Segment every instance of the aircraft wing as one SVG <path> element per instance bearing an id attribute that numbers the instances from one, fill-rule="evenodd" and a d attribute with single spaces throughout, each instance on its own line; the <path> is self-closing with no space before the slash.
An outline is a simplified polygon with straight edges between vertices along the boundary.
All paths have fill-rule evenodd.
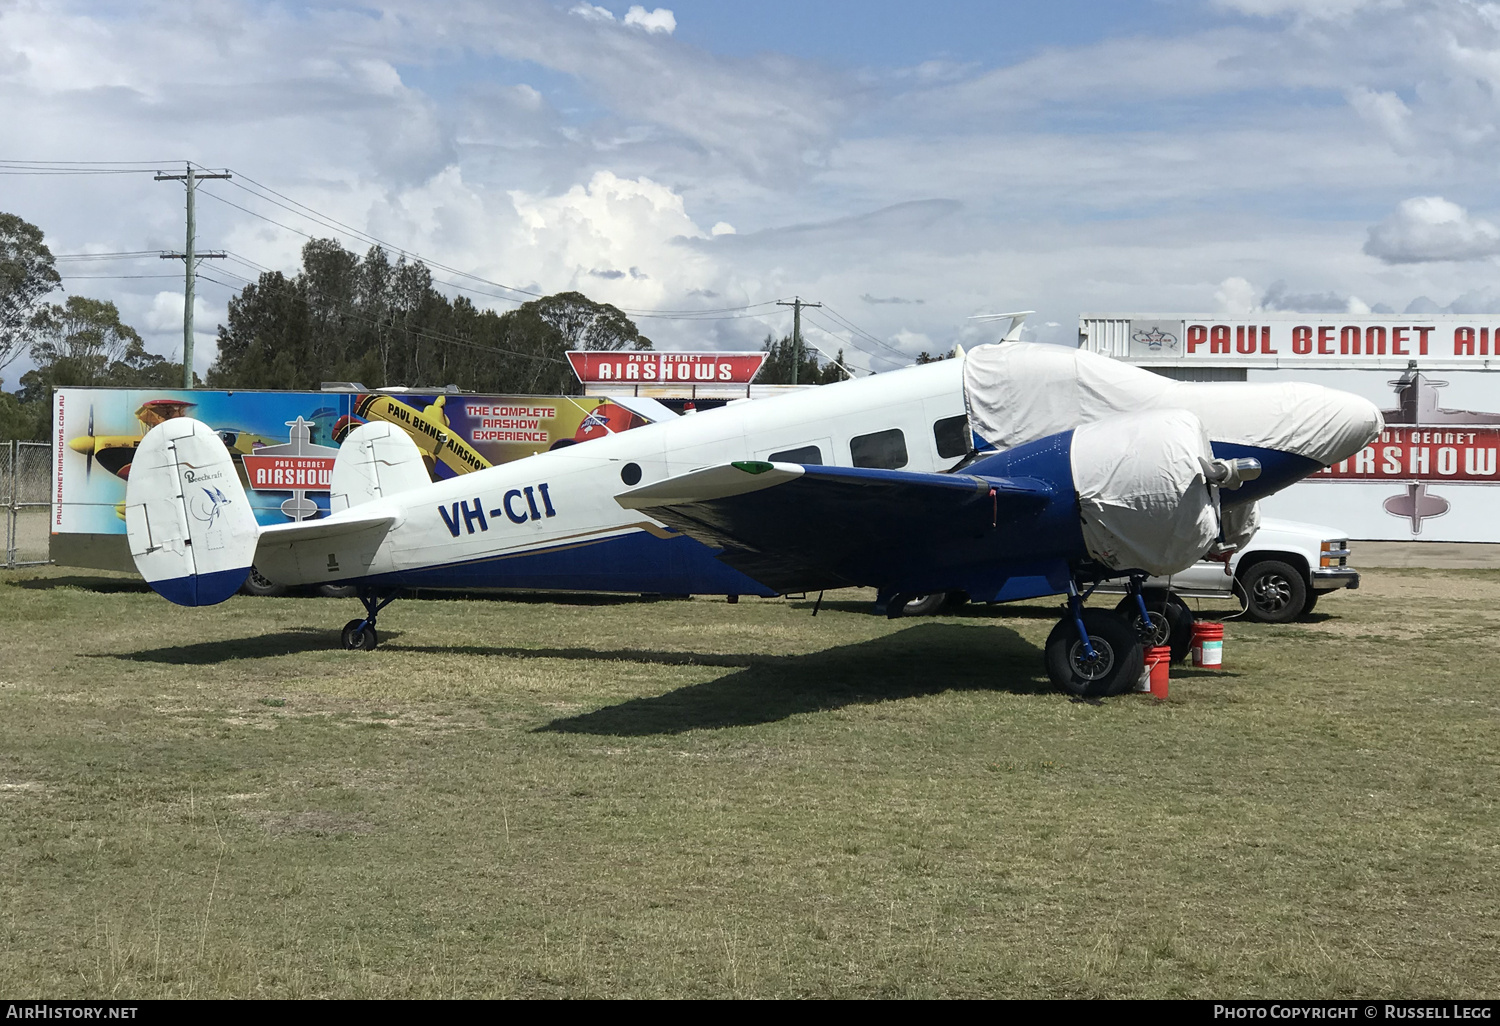
<path id="1" fill-rule="evenodd" d="M 1003 478 L 760 462 L 737 462 L 699 470 L 617 494 L 620 506 L 636 509 L 718 550 L 720 560 L 778 591 L 798 591 L 868 584 L 902 567 L 932 561 L 932 551 L 960 538 L 978 538 L 997 527 L 1040 510 L 1055 493 L 1049 484 L 1029 478 Z"/>

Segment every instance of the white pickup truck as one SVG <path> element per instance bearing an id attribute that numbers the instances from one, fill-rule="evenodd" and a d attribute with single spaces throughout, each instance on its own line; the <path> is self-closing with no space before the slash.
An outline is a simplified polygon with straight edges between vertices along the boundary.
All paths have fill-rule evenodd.
<path id="1" fill-rule="evenodd" d="M 1334 590 L 1359 588 L 1360 573 L 1348 566 L 1350 551 L 1346 532 L 1325 526 L 1265 517 L 1249 544 L 1231 557 L 1228 575 L 1223 563 L 1203 561 L 1169 578 L 1153 578 L 1147 581 L 1147 589 L 1168 588 L 1181 597 L 1217 599 L 1232 598 L 1237 605 L 1245 605 L 1248 619 L 1271 623 L 1286 623 L 1310 612 L 1322 595 Z"/>
<path id="2" fill-rule="evenodd" d="M 1169 578 L 1152 578 L 1147 581 L 1148 594 L 1166 589 L 1181 597 L 1226 600 L 1245 607 L 1248 619 L 1271 623 L 1286 623 L 1311 611 L 1321 595 L 1334 590 L 1359 588 L 1360 574 L 1348 566 L 1350 551 L 1346 533 L 1330 527 L 1265 517 L 1249 545 L 1234 554 L 1227 575 L 1222 562 L 1203 561 Z M 966 597 L 941 593 L 916 597 L 902 610 L 905 616 L 930 614 Z M 1098 592 L 1124 592 L 1124 585 L 1105 585 Z"/>

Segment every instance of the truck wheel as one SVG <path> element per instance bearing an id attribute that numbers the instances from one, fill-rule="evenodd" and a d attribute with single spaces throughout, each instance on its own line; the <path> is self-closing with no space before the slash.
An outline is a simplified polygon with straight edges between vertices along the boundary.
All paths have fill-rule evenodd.
<path id="1" fill-rule="evenodd" d="M 1121 615 L 1112 611 L 1085 608 L 1082 612 L 1083 624 L 1095 653 L 1093 661 L 1086 658 L 1076 625 L 1071 615 L 1064 616 L 1051 631 L 1045 645 L 1045 662 L 1049 677 L 1058 688 L 1076 697 L 1102 697 L 1124 693 L 1139 677 L 1143 668 L 1142 647 L 1134 629 Z"/>
<path id="2" fill-rule="evenodd" d="M 1307 605 L 1308 588 L 1301 575 L 1293 566 L 1278 560 L 1266 560 L 1255 564 L 1243 572 L 1242 583 L 1247 599 L 1247 616 L 1253 620 L 1266 623 L 1287 623 L 1302 614 Z"/>
<path id="3" fill-rule="evenodd" d="M 1145 597 L 1147 608 L 1152 620 L 1152 628 L 1148 636 L 1139 623 L 1140 616 L 1134 599 L 1128 595 L 1116 606 L 1116 612 L 1125 617 L 1137 631 L 1144 645 L 1168 645 L 1171 650 L 1171 662 L 1180 662 L 1187 658 L 1191 648 L 1193 613 L 1180 597 L 1171 592 L 1149 591 Z"/>
<path id="4" fill-rule="evenodd" d="M 288 590 L 286 586 L 275 583 L 263 575 L 252 565 L 249 574 L 241 588 L 241 592 L 248 595 L 267 597 L 282 597 L 288 594 Z"/>
<path id="5" fill-rule="evenodd" d="M 1305 616 L 1313 611 L 1321 594 L 1320 592 L 1309 590 L 1306 596 L 1306 600 L 1301 615 Z"/>

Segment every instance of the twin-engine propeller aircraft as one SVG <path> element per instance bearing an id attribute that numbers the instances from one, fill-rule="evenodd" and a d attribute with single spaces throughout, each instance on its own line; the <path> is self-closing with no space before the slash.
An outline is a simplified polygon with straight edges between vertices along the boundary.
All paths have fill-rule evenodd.
<path id="1" fill-rule="evenodd" d="M 1182 570 L 1210 551 L 1229 549 L 1255 530 L 1254 500 L 1360 451 L 1383 426 L 1373 403 L 1313 384 L 1178 383 L 1106 358 L 1054 346 L 1008 343 L 977 348 L 960 358 L 655 423 L 431 484 L 416 445 L 391 423 L 368 423 L 346 437 L 331 476 L 332 513 L 321 519 L 260 528 L 255 522 L 228 453 L 212 429 L 185 417 L 152 428 L 138 448 L 127 491 L 127 529 L 136 566 L 156 591 L 182 605 L 222 602 L 237 590 L 252 566 L 279 583 L 346 582 L 357 586 L 366 612 L 342 631 L 347 649 L 375 648 L 377 614 L 406 587 L 552 589 L 768 596 L 850 586 L 874 586 L 897 616 L 910 595 L 956 590 L 987 602 L 1066 594 L 1069 606 L 1046 644 L 1046 666 L 1055 683 L 1074 694 L 1099 695 L 1123 691 L 1139 671 L 1141 638 L 1160 640 L 1167 618 L 1145 604 L 1142 581 Z M 1127 579 L 1131 597 L 1121 613 L 1082 605 L 1095 585 L 1110 577 Z"/>

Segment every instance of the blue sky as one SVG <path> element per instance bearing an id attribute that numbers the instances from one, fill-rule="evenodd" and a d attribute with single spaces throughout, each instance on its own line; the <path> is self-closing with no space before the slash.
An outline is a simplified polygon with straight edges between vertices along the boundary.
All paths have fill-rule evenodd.
<path id="1" fill-rule="evenodd" d="M 1500 250 L 1500 199 L 1492 169 L 1500 155 L 1500 7 L 1476 0 L 1166 0 L 1107 3 L 680 3 L 664 6 L 548 0 L 452 4 L 399 0 L 301 5 L 229 0 L 193 5 L 0 0 L 0 158 L 12 160 L 190 160 L 237 171 L 236 184 L 204 187 L 199 242 L 234 254 L 200 288 L 200 361 L 212 359 L 212 327 L 237 285 L 263 267 L 294 270 L 305 235 L 336 231 L 259 190 L 261 184 L 355 230 L 336 230 L 351 249 L 373 237 L 457 270 L 543 293 L 575 288 L 633 311 L 750 306 L 727 320 L 640 318 L 663 346 L 741 348 L 789 327 L 774 301 L 798 293 L 838 313 L 810 321 L 810 338 L 871 368 L 984 337 L 967 318 L 990 309 L 1037 308 L 1028 337 L 1068 342 L 1082 311 L 1404 307 L 1425 297 L 1440 308 L 1500 310 L 1491 282 Z M 40 225 L 59 254 L 180 247 L 181 191 L 140 177 L 0 176 L 0 206 Z M 180 290 L 168 279 L 125 277 L 163 267 L 126 259 L 87 266 L 107 278 L 69 277 L 69 289 L 113 299 L 158 352 L 179 346 Z"/>

